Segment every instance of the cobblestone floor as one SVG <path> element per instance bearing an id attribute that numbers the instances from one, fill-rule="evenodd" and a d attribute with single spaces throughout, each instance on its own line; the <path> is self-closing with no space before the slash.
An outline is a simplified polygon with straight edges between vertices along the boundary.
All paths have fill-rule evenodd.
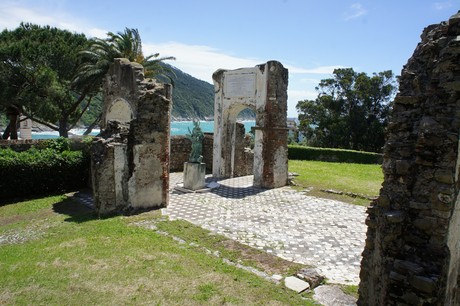
<path id="1" fill-rule="evenodd" d="M 182 181 L 182 173 L 171 173 L 171 192 L 169 206 L 161 211 L 171 219 L 183 219 L 207 229 L 248 245 L 296 262 L 314 266 L 333 283 L 358 284 L 361 255 L 364 245 L 366 231 L 365 220 L 365 208 L 336 201 L 311 197 L 287 187 L 268 190 L 252 187 L 253 176 L 248 176 L 218 181 L 221 186 L 211 192 L 203 193 L 183 193 L 173 190 L 174 186 Z"/>
<path id="2" fill-rule="evenodd" d="M 173 188 L 183 180 L 183 173 L 171 173 L 170 178 L 171 192 L 169 206 L 161 211 L 171 219 L 182 219 L 250 246 L 260 249 L 291 261 L 313 266 L 332 283 L 358 284 L 361 255 L 364 245 L 366 231 L 365 220 L 365 208 L 336 201 L 311 197 L 287 187 L 267 190 L 253 187 L 253 176 L 248 176 L 218 181 L 220 187 L 205 193 L 182 193 Z M 92 207 L 92 197 L 87 193 L 75 194 L 76 198 L 88 206 Z M 213 181 L 212 177 L 207 177 L 207 182 Z"/>

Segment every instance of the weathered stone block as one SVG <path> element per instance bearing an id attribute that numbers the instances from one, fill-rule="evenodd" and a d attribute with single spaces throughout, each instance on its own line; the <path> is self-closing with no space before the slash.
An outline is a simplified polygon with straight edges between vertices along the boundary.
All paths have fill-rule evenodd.
<path id="1" fill-rule="evenodd" d="M 205 177 L 206 165 L 203 163 L 196 163 L 186 162 L 184 165 L 184 188 L 192 190 L 196 190 L 203 189 L 205 186 Z"/>
<path id="2" fill-rule="evenodd" d="M 394 261 L 394 268 L 402 273 L 407 274 L 407 273 L 412 274 L 419 274 L 423 273 L 424 269 L 418 264 L 410 261 L 402 260 L 398 260 L 398 259 Z"/>
<path id="3" fill-rule="evenodd" d="M 416 289 L 426 293 L 432 293 L 435 291 L 436 287 L 436 282 L 432 279 L 427 277 L 419 276 L 412 276 L 409 281 L 410 284 Z"/>
<path id="4" fill-rule="evenodd" d="M 303 268 L 298 272 L 297 276 L 302 279 L 308 282 L 310 286 L 311 289 L 315 288 L 321 284 L 325 278 L 325 277 L 321 275 L 313 268 Z"/>
<path id="5" fill-rule="evenodd" d="M 384 214 L 387 220 L 391 223 L 400 223 L 404 221 L 405 216 L 404 212 L 400 211 L 389 211 L 391 212 L 387 212 Z"/>
<path id="6" fill-rule="evenodd" d="M 400 175 L 404 175 L 409 173 L 410 165 L 410 163 L 406 160 L 397 160 L 395 164 L 396 166 L 396 174 Z"/>
<path id="7" fill-rule="evenodd" d="M 433 228 L 433 226 L 435 223 L 435 218 L 431 217 L 423 217 L 415 220 L 414 221 L 414 226 L 418 229 L 423 231 L 427 231 Z"/>

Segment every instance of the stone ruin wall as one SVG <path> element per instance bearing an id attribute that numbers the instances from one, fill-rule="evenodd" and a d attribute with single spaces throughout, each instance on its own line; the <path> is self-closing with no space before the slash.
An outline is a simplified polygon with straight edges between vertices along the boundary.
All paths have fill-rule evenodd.
<path id="1" fill-rule="evenodd" d="M 459 278 L 460 235 L 459 158 L 460 105 L 460 12 L 447 22 L 425 28 L 414 54 L 402 70 L 399 92 L 395 99 L 393 112 L 387 131 L 383 165 L 384 181 L 379 197 L 368 209 L 368 230 L 361 268 L 358 305 L 460 305 Z"/>
<path id="2" fill-rule="evenodd" d="M 237 122 L 235 124 L 235 134 L 234 153 L 233 151 L 234 156 L 233 163 L 234 161 L 233 172 L 233 177 L 237 177 L 249 175 L 253 175 L 254 154 L 252 150 L 250 150 L 250 139 L 246 133 L 245 135 L 245 129 L 244 124 Z"/>
<path id="3" fill-rule="evenodd" d="M 100 137 L 94 140 L 91 153 L 93 190 L 95 206 L 99 214 L 163 207 L 167 206 L 169 197 L 169 161 L 171 104 L 171 85 L 158 83 L 152 79 L 145 79 L 143 68 L 140 64 L 132 63 L 125 59 L 116 59 L 106 76 L 103 89 L 104 95 L 104 105 Z"/>
<path id="4" fill-rule="evenodd" d="M 244 124 L 236 123 L 239 128 L 238 137 L 235 148 L 235 162 L 234 177 L 252 175 L 253 171 L 253 163 L 254 155 L 252 151 L 248 149 L 250 145 L 250 141 L 245 134 Z M 186 136 L 180 135 L 171 136 L 170 159 L 170 172 L 182 172 L 184 167 L 184 163 L 188 161 L 191 150 L 191 141 Z M 206 173 L 212 173 L 213 151 L 213 133 L 204 133 L 203 146 L 203 161 L 206 165 Z"/>
<path id="5" fill-rule="evenodd" d="M 213 170 L 213 177 L 218 178 L 224 178 L 236 176 L 236 171 L 246 172 L 246 169 L 238 169 L 239 165 L 234 157 L 241 151 L 234 146 L 238 146 L 237 133 L 239 127 L 235 125 L 237 116 L 243 109 L 248 108 L 253 110 L 256 117 L 253 166 L 254 186 L 265 188 L 275 188 L 287 185 L 288 181 L 288 159 L 287 140 L 288 136 L 287 119 L 287 99 L 288 71 L 280 62 L 274 61 L 269 62 L 250 68 L 243 68 L 232 70 L 217 70 L 213 75 L 215 90 L 215 96 Z"/>
<path id="6" fill-rule="evenodd" d="M 170 172 L 179 172 L 183 171 L 184 163 L 189 160 L 189 156 L 191 152 L 191 141 L 186 136 L 182 135 L 177 135 L 175 136 L 171 136 L 170 159 Z M 211 174 L 212 171 L 212 161 L 213 139 L 213 133 L 204 133 L 203 146 L 203 161 L 206 165 L 206 171 Z"/>

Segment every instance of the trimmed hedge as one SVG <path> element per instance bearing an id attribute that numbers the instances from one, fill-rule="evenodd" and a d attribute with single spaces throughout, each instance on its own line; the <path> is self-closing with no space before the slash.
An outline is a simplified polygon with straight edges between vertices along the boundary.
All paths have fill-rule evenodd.
<path id="1" fill-rule="evenodd" d="M 295 145 L 288 145 L 288 158 L 291 160 L 311 160 L 333 162 L 359 163 L 362 164 L 382 164 L 382 154 L 349 150 L 342 149 L 324 148 L 310 147 Z"/>
<path id="2" fill-rule="evenodd" d="M 40 150 L 33 147 L 25 152 L 15 152 L 9 148 L 5 149 L 0 149 L 0 167 L 1 171 L 0 182 L 0 199 L 40 195 L 46 195 L 58 193 L 66 191 L 76 190 L 83 187 L 87 184 L 90 163 L 88 154 L 81 151 L 68 151 L 65 142 L 59 141 L 51 142 L 49 147 Z"/>

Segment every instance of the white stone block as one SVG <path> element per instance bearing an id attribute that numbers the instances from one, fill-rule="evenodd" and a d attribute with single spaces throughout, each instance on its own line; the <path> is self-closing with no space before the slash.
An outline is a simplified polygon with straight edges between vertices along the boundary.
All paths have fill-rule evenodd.
<path id="1" fill-rule="evenodd" d="M 285 278 L 285 286 L 290 289 L 295 291 L 298 293 L 302 292 L 310 288 L 309 283 L 299 279 L 298 278 L 293 276 L 290 276 Z"/>

